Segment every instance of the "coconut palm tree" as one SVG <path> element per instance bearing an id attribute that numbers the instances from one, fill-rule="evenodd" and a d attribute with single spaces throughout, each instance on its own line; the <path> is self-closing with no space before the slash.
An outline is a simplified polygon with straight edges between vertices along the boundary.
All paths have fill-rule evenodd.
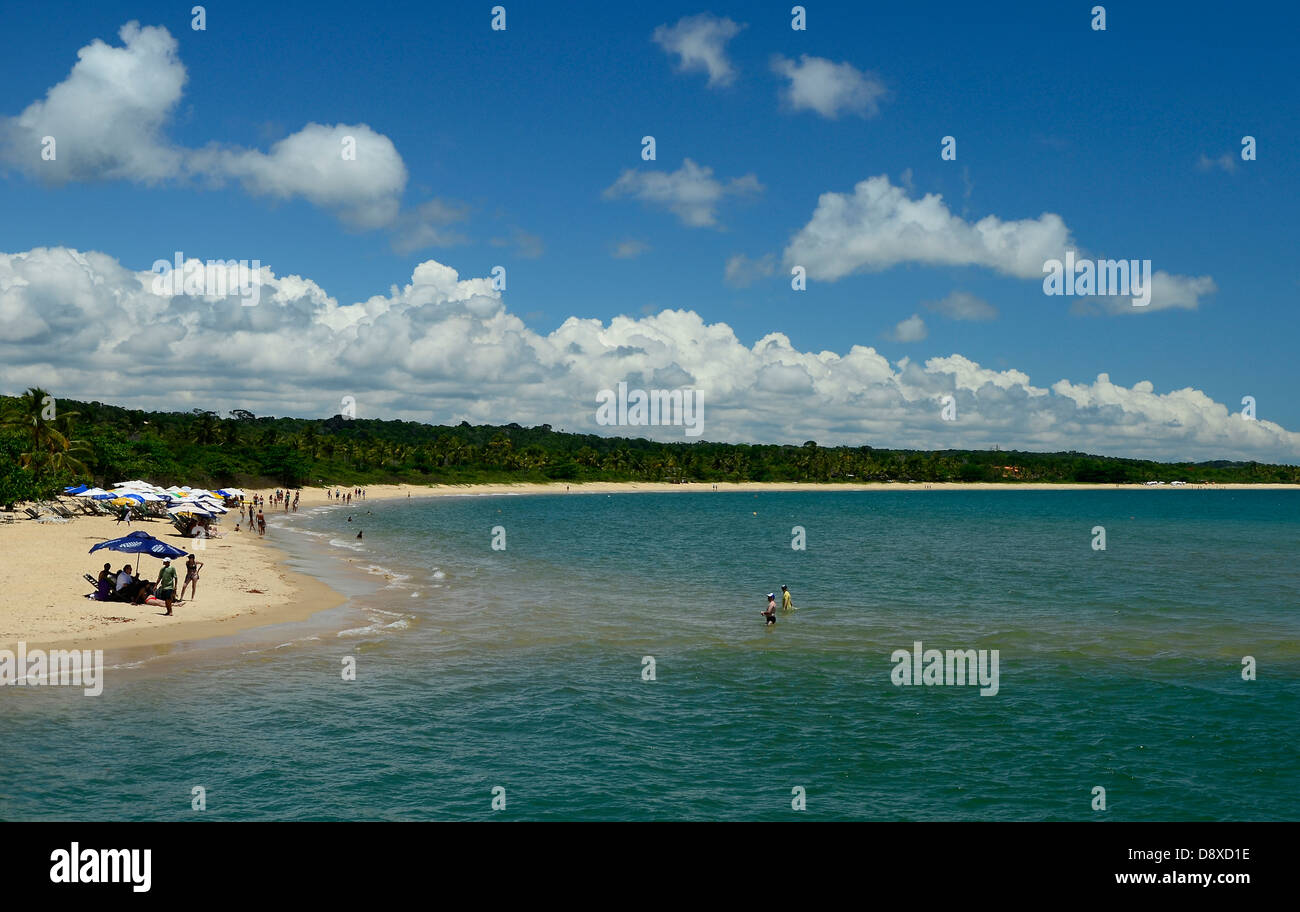
<path id="1" fill-rule="evenodd" d="M 55 452 L 67 452 L 69 445 L 67 439 L 55 426 L 56 406 L 55 398 L 42 388 L 32 387 L 18 397 L 13 413 L 6 421 L 6 425 L 21 431 L 30 439 L 29 451 L 20 455 L 21 465 L 33 471 L 38 471 L 48 463 Z"/>

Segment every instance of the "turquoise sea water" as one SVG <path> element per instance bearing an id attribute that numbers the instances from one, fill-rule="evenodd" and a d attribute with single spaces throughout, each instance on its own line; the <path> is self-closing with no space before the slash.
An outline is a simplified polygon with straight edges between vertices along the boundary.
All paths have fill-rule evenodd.
<path id="1" fill-rule="evenodd" d="M 845 492 L 510 496 L 374 502 L 272 519 L 272 532 L 300 566 L 321 574 L 355 598 L 312 621 L 152 656 L 119 656 L 98 699 L 71 688 L 0 688 L 0 819 L 211 819 L 1268 820 L 1300 818 L 1300 494 L 1295 492 L 1103 491 Z M 999 693 L 985 697 L 973 686 L 894 686 L 890 654 L 921 640 L 926 648 L 999 650 Z M 758 611 L 787 582 L 800 609 L 766 630 Z M 1242 656 L 1258 661 L 1258 680 L 1242 681 Z M 343 656 L 357 660 L 357 681 L 341 680 Z M 192 787 L 206 789 L 207 810 L 191 810 Z M 807 551 L 791 549 L 793 526 L 806 529 Z M 1106 788 L 1107 811 L 1092 810 L 1093 787 Z M 1107 550 L 1093 550 L 1093 526 L 1105 526 Z M 492 550 L 493 526 L 505 528 L 506 550 Z M 806 791 L 806 811 L 791 810 L 793 788 Z M 654 657 L 655 681 L 642 680 L 645 656 Z M 506 809 L 491 809 L 496 786 L 505 789 Z"/>

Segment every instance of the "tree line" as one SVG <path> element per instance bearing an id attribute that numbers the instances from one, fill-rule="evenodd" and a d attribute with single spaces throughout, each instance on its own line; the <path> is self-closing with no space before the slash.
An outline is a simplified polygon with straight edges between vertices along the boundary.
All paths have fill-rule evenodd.
<path id="1" fill-rule="evenodd" d="M 6 505 L 49 497 L 67 485 L 83 482 L 103 486 L 130 479 L 211 487 L 305 486 L 314 484 L 447 483 L 579 481 L 990 482 L 1050 482 L 1141 483 L 1150 480 L 1197 482 L 1299 483 L 1300 467 L 1252 462 L 1168 463 L 1067 452 L 1047 453 L 994 450 L 927 451 L 856 446 L 821 446 L 811 440 L 799 445 L 666 441 L 557 432 L 548 425 L 432 425 L 407 421 L 347 418 L 311 419 L 258 416 L 240 408 L 223 415 L 213 411 L 158 412 L 56 398 L 44 389 L 33 388 L 16 397 L 0 397 L 0 503 Z"/>

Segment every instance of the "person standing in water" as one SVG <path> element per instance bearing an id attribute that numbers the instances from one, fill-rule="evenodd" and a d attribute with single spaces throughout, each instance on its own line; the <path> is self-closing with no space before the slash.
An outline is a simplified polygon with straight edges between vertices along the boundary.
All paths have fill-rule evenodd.
<path id="1" fill-rule="evenodd" d="M 792 604 L 792 597 L 786 585 L 781 585 L 782 595 L 782 610 L 788 612 L 792 610 L 796 610 Z"/>
<path id="2" fill-rule="evenodd" d="M 760 612 L 766 619 L 766 626 L 771 626 L 776 624 L 776 605 L 774 593 L 767 593 L 768 603 L 766 609 Z"/>

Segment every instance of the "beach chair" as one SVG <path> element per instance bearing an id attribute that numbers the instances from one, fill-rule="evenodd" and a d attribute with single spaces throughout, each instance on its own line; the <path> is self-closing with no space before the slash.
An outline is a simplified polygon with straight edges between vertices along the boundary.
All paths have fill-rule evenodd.
<path id="1" fill-rule="evenodd" d="M 98 588 L 98 582 L 95 577 L 87 573 L 88 574 L 83 574 L 84 579 L 94 587 Z"/>
<path id="2" fill-rule="evenodd" d="M 38 510 L 29 507 L 27 508 L 23 508 L 23 512 L 27 514 L 30 518 L 34 520 L 39 519 L 40 515 Z"/>
<path id="3" fill-rule="evenodd" d="M 9 512 L 5 512 L 0 514 L 0 521 L 7 523 L 12 523 L 16 520 L 13 514 Z"/>
<path id="4" fill-rule="evenodd" d="M 62 504 L 52 504 L 51 508 L 54 512 L 63 517 L 69 519 L 77 518 L 74 513 L 73 513 Z"/>

